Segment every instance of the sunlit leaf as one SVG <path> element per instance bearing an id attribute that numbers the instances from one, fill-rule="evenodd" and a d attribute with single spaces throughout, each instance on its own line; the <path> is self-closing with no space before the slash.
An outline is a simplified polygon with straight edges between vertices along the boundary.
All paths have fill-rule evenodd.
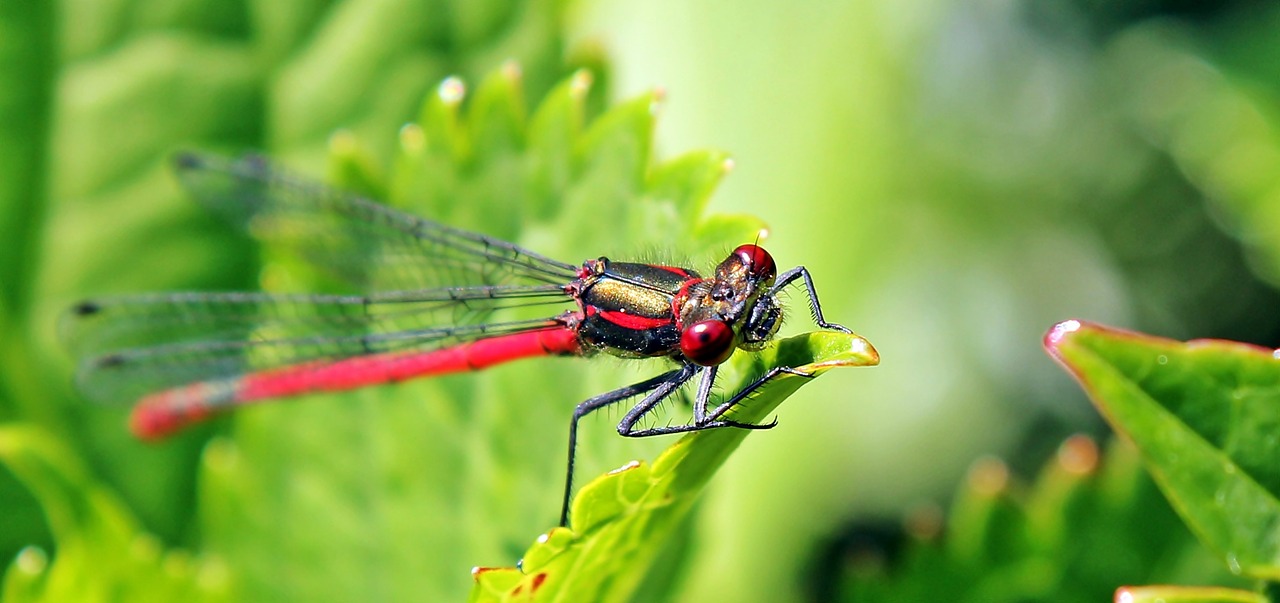
<path id="1" fill-rule="evenodd" d="M 520 568 L 486 569 L 475 573 L 476 585 L 470 601 L 626 601 L 634 593 L 660 549 L 655 543 L 664 542 L 677 527 L 710 477 L 750 432 L 737 429 L 720 429 L 685 435 L 650 464 L 634 461 L 584 486 L 573 503 L 570 529 L 556 528 L 539 539 L 523 557 Z M 816 376 L 832 368 L 877 365 L 880 358 L 869 342 L 859 336 L 828 332 L 817 332 L 778 341 L 756 354 L 738 353 L 731 362 L 735 374 L 725 380 L 728 391 L 743 387 L 773 367 L 788 366 Z M 786 373 L 730 414 L 735 421 L 763 423 L 770 412 L 811 378 Z"/>

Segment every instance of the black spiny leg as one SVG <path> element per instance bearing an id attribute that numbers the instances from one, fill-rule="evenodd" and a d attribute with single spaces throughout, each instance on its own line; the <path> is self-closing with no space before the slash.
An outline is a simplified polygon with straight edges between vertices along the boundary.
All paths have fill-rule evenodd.
<path id="1" fill-rule="evenodd" d="M 811 276 L 804 266 L 797 266 L 777 277 L 774 287 L 770 290 L 769 295 L 777 295 L 782 289 L 798 279 L 802 278 L 809 295 L 811 309 L 817 325 L 823 328 L 836 330 L 846 333 L 853 333 L 850 329 L 835 323 L 829 323 L 824 319 L 818 297 Z"/>
<path id="2" fill-rule="evenodd" d="M 584 401 L 576 407 L 572 417 L 569 433 L 567 474 L 560 523 L 561 528 L 567 526 L 572 489 L 576 452 L 577 427 L 580 419 L 588 414 L 605 407 L 648 392 L 647 396 L 626 415 L 636 419 L 653 408 L 692 377 L 699 367 L 689 364 L 647 380 L 595 396 Z M 637 409 L 645 409 L 637 415 Z"/>
<path id="3" fill-rule="evenodd" d="M 623 419 L 618 428 L 619 434 L 629 437 L 642 437 L 700 431 L 711 429 L 730 427 L 745 429 L 769 429 L 777 425 L 776 420 L 766 424 L 743 423 L 731 420 L 721 420 L 720 417 L 733 407 L 740 403 L 761 387 L 781 374 L 790 374 L 806 377 L 813 377 L 813 375 L 790 367 L 775 367 L 708 413 L 706 409 L 717 367 L 712 367 L 704 373 L 695 404 L 695 418 L 693 423 L 685 425 L 660 427 L 641 430 L 635 430 L 635 424 L 644 414 L 648 413 L 657 402 L 652 403 L 645 407 L 646 400 L 632 409 Z"/>

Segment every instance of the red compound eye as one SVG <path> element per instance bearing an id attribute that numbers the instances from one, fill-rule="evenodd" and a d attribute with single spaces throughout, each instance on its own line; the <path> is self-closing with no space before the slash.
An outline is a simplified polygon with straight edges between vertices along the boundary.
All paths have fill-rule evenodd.
<path id="1" fill-rule="evenodd" d="M 680 348 L 685 357 L 696 364 L 704 366 L 712 366 L 720 364 L 729 358 L 734 348 L 735 335 L 731 327 L 726 322 L 718 320 L 705 320 L 693 324 L 683 330 L 680 340 Z"/>
<path id="2" fill-rule="evenodd" d="M 766 281 L 776 276 L 776 265 L 770 254 L 762 247 L 752 244 L 742 244 L 731 253 L 740 259 L 747 268 L 748 272 L 753 276 Z"/>

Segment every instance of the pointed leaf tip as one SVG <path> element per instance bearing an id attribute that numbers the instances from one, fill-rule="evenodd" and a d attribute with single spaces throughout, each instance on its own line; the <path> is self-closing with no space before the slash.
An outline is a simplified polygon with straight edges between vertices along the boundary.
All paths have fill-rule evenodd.
<path id="1" fill-rule="evenodd" d="M 1063 339 L 1072 333 L 1080 329 L 1082 322 L 1072 319 L 1055 324 L 1046 334 L 1043 341 L 1046 348 L 1052 352 Z"/>
<path id="2" fill-rule="evenodd" d="M 879 353 L 869 340 L 857 334 L 832 331 L 818 331 L 805 334 L 792 339 L 802 340 L 812 357 L 806 364 L 796 367 L 805 370 L 824 371 L 832 368 L 877 366 L 880 361 Z"/>

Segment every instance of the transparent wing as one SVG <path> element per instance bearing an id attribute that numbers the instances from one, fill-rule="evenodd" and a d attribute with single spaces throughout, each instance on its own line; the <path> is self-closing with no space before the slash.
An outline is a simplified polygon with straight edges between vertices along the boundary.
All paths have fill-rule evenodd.
<path id="1" fill-rule="evenodd" d="M 175 167 L 182 184 L 201 204 L 263 241 L 283 246 L 350 283 L 364 295 L 286 295 L 262 293 L 184 293 L 125 296 L 81 302 L 64 316 L 61 326 L 63 340 L 79 360 L 78 382 L 87 395 L 101 401 L 129 401 L 147 393 L 192 382 L 233 376 L 306 362 L 339 359 L 399 350 L 425 350 L 496 334 L 555 325 L 551 308 L 541 318 L 485 325 L 496 309 L 570 302 L 563 287 L 577 277 L 577 268 L 494 238 L 440 224 L 275 169 L 259 156 L 231 159 L 186 152 L 175 157 Z"/>
<path id="2" fill-rule="evenodd" d="M 501 308 L 564 304 L 570 300 L 558 285 L 537 285 L 522 287 L 476 287 L 376 294 L 367 296 L 281 295 L 262 293 L 182 293 L 116 297 L 82 302 L 62 317 L 61 334 L 80 361 L 77 374 L 78 385 L 92 400 L 129 403 L 142 395 L 192 382 L 229 377 L 301 363 L 405 350 L 427 350 L 498 334 L 557 325 L 555 319 L 541 318 L 480 325 L 478 320 Z M 545 317 L 555 313 L 548 307 Z"/>
<path id="3" fill-rule="evenodd" d="M 412 290 L 445 287 L 531 283 L 565 284 L 576 276 L 577 267 L 536 254 L 506 241 L 455 228 L 393 209 L 368 199 L 295 176 L 274 168 L 259 155 L 235 159 L 185 152 L 175 158 L 176 173 L 184 186 L 201 204 L 261 240 L 285 246 L 321 268 L 353 284 L 358 291 Z"/>

